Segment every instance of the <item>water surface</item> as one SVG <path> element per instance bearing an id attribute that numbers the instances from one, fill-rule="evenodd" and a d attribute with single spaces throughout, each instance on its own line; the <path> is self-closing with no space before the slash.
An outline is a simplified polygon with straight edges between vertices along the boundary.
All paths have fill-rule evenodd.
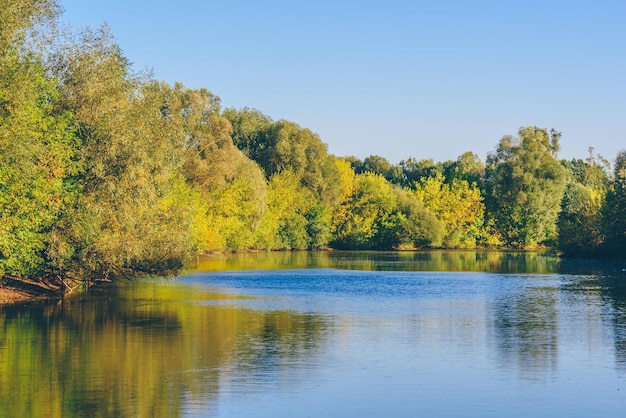
<path id="1" fill-rule="evenodd" d="M 60 301 L 2 308 L 0 315 L 0 416 L 118 416 L 270 416 L 274 417 L 337 416 L 495 416 L 619 417 L 626 408 L 626 275 L 620 263 L 560 260 L 546 253 L 438 251 L 410 253 L 266 253 L 208 257 L 197 261 L 184 275 L 173 279 L 153 279 L 119 284 Z"/>

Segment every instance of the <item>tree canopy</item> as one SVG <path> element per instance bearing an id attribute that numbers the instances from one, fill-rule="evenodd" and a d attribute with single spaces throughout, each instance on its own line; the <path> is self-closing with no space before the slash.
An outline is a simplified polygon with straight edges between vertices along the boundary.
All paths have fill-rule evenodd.
<path id="1" fill-rule="evenodd" d="M 107 25 L 49 43 L 36 41 L 53 35 L 60 8 L 56 0 L 0 1 L 0 276 L 10 276 L 87 281 L 145 274 L 165 274 L 178 271 L 193 253 L 212 251 L 317 249 L 329 247 L 349 249 L 388 249 L 552 246 L 570 254 L 592 254 L 626 257 L 626 151 L 618 154 L 612 171 L 606 159 L 591 152 L 586 160 L 558 161 L 560 132 L 531 126 L 520 128 L 517 136 L 504 135 L 484 164 L 471 150 L 444 163 L 410 157 L 395 164 L 378 155 L 342 158 L 331 154 L 317 133 L 290 120 L 274 120 L 256 109 L 222 109 L 220 99 L 205 88 L 194 89 L 153 79 L 149 74 L 135 73 Z"/>

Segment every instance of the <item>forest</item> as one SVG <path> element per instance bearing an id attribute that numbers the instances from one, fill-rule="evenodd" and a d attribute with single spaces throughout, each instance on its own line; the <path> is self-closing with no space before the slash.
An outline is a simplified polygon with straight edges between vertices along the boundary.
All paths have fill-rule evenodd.
<path id="1" fill-rule="evenodd" d="M 217 251 L 332 249 L 511 248 L 553 248 L 569 256 L 626 258 L 626 151 L 619 151 L 612 164 L 591 149 L 584 159 L 559 160 L 559 131 L 526 125 L 515 135 L 502 136 L 484 162 L 471 150 L 450 161 L 408 158 L 395 165 L 375 154 L 364 159 L 331 155 L 318 134 L 289 120 L 274 120 L 257 109 L 222 108 L 219 98 L 206 89 L 192 89 L 156 80 L 149 74 L 135 72 L 107 26 L 69 34 L 57 30 L 60 8 L 57 0 L 0 0 L 0 276 L 77 281 L 176 273 L 193 254 Z"/>

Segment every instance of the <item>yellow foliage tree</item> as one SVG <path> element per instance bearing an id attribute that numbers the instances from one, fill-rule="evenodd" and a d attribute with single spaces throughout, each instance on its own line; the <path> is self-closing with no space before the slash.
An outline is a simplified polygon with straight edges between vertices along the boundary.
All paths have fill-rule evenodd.
<path id="1" fill-rule="evenodd" d="M 482 240 L 485 235 L 483 226 L 485 209 L 482 196 L 478 188 L 464 180 L 454 179 L 451 184 L 445 182 L 443 175 L 439 174 L 424 179 L 415 185 L 414 195 L 429 209 L 434 212 L 442 223 L 444 228 L 444 235 L 443 246 L 451 248 L 469 248 L 474 247 Z"/>

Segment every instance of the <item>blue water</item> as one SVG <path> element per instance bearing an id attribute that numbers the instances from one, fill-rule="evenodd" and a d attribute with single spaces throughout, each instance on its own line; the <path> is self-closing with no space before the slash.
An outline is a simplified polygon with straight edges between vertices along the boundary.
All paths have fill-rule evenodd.
<path id="1" fill-rule="evenodd" d="M 373 416 L 519 417 L 523 416 L 620 417 L 626 410 L 626 302 L 622 277 L 564 274 L 505 274 L 448 272 L 384 272 L 311 269 L 307 270 L 240 271 L 196 274 L 179 278 L 180 283 L 200 288 L 247 297 L 196 302 L 261 311 L 291 311 L 324 319 L 327 326 L 316 345 L 283 361 L 272 354 L 276 340 L 257 338 L 256 349 L 266 355 L 256 356 L 242 367 L 234 365 L 224 375 L 216 406 L 204 410 L 201 403 L 188 405 L 185 414 L 227 416 Z"/>
<path id="2" fill-rule="evenodd" d="M 347 253 L 339 252 L 301 253 L 296 252 L 220 255 L 200 260 L 194 270 L 175 278 L 116 283 L 53 301 L 43 301 L 21 306 L 0 307 L 0 417 L 368 417 L 626 417 L 626 265 L 619 262 L 562 260 L 545 253 L 515 252 L 432 252 Z"/>

